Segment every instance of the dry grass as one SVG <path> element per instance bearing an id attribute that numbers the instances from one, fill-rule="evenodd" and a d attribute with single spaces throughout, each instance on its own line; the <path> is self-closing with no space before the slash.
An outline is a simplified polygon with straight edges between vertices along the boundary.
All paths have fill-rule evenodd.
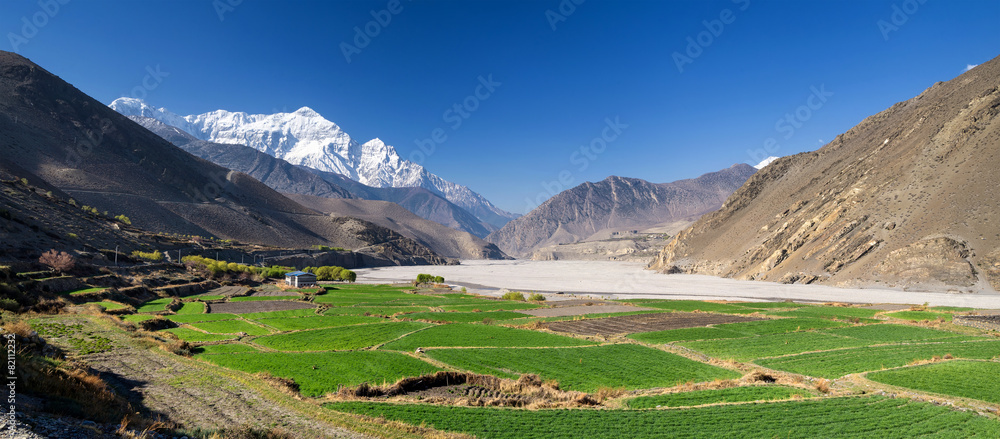
<path id="1" fill-rule="evenodd" d="M 815 389 L 824 394 L 828 394 L 830 392 L 829 381 L 821 378 L 815 382 Z"/>
<path id="2" fill-rule="evenodd" d="M 34 331 L 28 323 L 24 321 L 18 321 L 5 324 L 3 327 L 5 333 L 12 333 L 20 337 L 27 338 L 31 336 Z"/>

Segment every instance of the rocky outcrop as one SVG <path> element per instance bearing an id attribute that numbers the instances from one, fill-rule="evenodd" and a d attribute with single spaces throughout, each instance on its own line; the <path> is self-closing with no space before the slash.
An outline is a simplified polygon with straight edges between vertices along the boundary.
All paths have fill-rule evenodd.
<path id="1" fill-rule="evenodd" d="M 1000 220 L 1000 173 L 1000 120 L 1000 59 L 991 60 L 949 82 L 936 84 L 918 96 L 868 118 L 819 150 L 781 158 L 754 175 L 715 212 L 708 214 L 665 246 L 648 267 L 665 272 L 701 273 L 744 279 L 846 285 L 887 285 L 907 288 L 963 291 L 996 289 L 1000 275 L 1000 238 L 996 226 Z"/>

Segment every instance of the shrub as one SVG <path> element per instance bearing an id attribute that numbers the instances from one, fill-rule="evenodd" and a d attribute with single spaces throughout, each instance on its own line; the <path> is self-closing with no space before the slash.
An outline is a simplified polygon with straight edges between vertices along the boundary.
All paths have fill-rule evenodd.
<path id="1" fill-rule="evenodd" d="M 164 257 L 162 252 L 157 250 L 153 252 L 143 252 L 138 250 L 132 252 L 131 257 L 138 258 L 149 261 L 156 262 L 162 261 Z"/>
<path id="2" fill-rule="evenodd" d="M 445 278 L 441 276 L 435 276 L 433 280 L 436 283 L 443 283 L 445 282 Z"/>
<path id="3" fill-rule="evenodd" d="M 340 274 L 341 280 L 348 282 L 355 282 L 357 277 L 356 273 L 351 270 L 345 269 L 343 270 L 342 270 Z"/>
<path id="4" fill-rule="evenodd" d="M 53 270 L 62 273 L 71 270 L 75 265 L 76 261 L 74 257 L 64 252 L 57 252 L 53 248 L 39 257 L 39 262 L 49 267 Z"/>
<path id="5" fill-rule="evenodd" d="M 524 301 L 526 300 L 524 296 L 521 292 L 506 292 L 501 298 L 505 300 Z"/>
<path id="6" fill-rule="evenodd" d="M 79 239 L 79 236 L 77 234 L 73 233 L 68 233 L 67 236 L 68 237 L 75 240 Z"/>
<path id="7" fill-rule="evenodd" d="M 545 301 L 546 299 L 544 295 L 537 293 L 533 293 L 528 297 L 527 301 L 540 302 Z"/>
<path id="8" fill-rule="evenodd" d="M 0 309 L 11 311 L 16 311 L 20 309 L 20 304 L 16 300 L 8 298 L 2 298 L 0 301 Z"/>
<path id="9" fill-rule="evenodd" d="M 418 274 L 416 280 L 417 283 L 428 283 L 433 281 L 435 277 L 429 274 Z"/>
<path id="10" fill-rule="evenodd" d="M 130 218 L 122 214 L 114 217 L 116 220 L 122 223 L 127 225 L 131 225 L 132 224 Z"/>

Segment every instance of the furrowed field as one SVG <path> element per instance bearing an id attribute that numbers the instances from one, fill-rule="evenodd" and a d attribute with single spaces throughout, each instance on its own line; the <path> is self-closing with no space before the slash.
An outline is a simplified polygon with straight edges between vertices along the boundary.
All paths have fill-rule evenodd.
<path id="1" fill-rule="evenodd" d="M 230 299 L 210 293 L 184 298 L 180 307 L 167 299 L 152 300 L 121 319 L 137 324 L 160 315 L 178 327 L 159 330 L 193 344 L 193 358 L 222 368 L 292 380 L 300 395 L 334 411 L 387 419 L 485 438 L 612 437 L 662 437 L 665 432 L 678 437 L 1000 437 L 1000 389 L 993 378 L 1000 376 L 1000 340 L 995 333 L 949 324 L 955 314 L 974 310 L 915 307 L 911 310 L 887 311 L 856 306 L 812 305 L 788 302 L 738 303 L 654 300 L 588 303 L 579 299 L 563 308 L 555 295 L 549 301 L 532 303 L 461 294 L 445 289 L 417 289 L 402 286 L 337 284 L 294 296 L 253 295 Z M 955 406 L 940 406 L 920 401 L 948 398 Z M 906 399 L 872 395 L 892 395 L 905 388 Z M 623 313 L 621 305 L 640 307 Z"/>

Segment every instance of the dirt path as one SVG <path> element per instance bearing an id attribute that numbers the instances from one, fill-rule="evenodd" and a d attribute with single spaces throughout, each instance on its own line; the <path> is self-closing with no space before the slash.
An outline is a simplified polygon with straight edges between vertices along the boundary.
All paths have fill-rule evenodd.
<path id="1" fill-rule="evenodd" d="M 119 393 L 125 396 L 135 405 L 154 418 L 158 416 L 180 424 L 186 428 L 218 429 L 249 425 L 261 428 L 274 426 L 302 438 L 363 438 L 368 437 L 307 416 L 289 406 L 308 404 L 296 401 L 279 402 L 265 393 L 277 393 L 251 386 L 232 375 L 212 366 L 165 352 L 159 349 L 140 346 L 134 339 L 102 322 L 83 317 L 73 317 L 70 321 L 83 325 L 83 331 L 113 340 L 113 347 L 109 350 L 80 357 Z M 323 410 L 310 404 L 311 409 Z M 53 343 L 62 344 L 57 338 Z"/>

